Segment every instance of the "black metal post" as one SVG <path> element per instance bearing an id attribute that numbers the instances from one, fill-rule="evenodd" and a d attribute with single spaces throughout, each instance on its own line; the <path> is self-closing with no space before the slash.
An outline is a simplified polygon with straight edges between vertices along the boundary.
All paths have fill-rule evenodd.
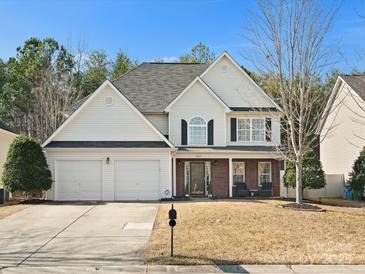
<path id="1" fill-rule="evenodd" d="M 171 227 L 171 249 L 170 254 L 171 252 L 171 257 L 173 257 L 173 227 Z"/>

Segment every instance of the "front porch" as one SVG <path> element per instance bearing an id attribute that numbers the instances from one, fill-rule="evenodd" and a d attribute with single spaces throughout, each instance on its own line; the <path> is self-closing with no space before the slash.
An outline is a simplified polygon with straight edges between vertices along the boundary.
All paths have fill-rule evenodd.
<path id="1" fill-rule="evenodd" d="M 206 197 L 210 194 L 217 198 L 252 197 L 275 197 L 280 196 L 280 160 L 272 159 L 261 159 L 233 158 L 205 158 L 201 159 L 191 158 L 173 158 L 173 176 L 174 180 L 173 185 L 175 197 Z"/>

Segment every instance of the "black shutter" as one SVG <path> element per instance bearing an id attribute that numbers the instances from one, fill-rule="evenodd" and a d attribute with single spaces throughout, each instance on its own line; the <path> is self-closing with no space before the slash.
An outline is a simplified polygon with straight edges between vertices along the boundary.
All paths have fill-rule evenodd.
<path id="1" fill-rule="evenodd" d="M 271 118 L 266 118 L 266 141 L 271 141 L 272 139 L 272 131 Z"/>
<path id="2" fill-rule="evenodd" d="M 237 125 L 237 121 L 236 118 L 231 118 L 231 141 L 234 142 L 236 141 L 237 137 L 237 133 L 236 129 Z"/>
<path id="3" fill-rule="evenodd" d="M 181 121 L 181 145 L 187 145 L 187 123 L 183 118 Z"/>
<path id="4" fill-rule="evenodd" d="M 214 143 L 214 121 L 213 119 L 208 122 L 208 145 L 213 145 Z"/>

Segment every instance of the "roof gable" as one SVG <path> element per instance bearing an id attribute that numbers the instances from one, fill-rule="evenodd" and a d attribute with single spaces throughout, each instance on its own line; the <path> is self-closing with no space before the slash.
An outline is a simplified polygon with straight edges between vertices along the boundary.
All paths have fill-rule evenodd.
<path id="1" fill-rule="evenodd" d="M 5 124 L 4 122 L 0 121 L 0 130 L 7 133 L 14 135 L 16 135 L 15 131 Z"/>
<path id="2" fill-rule="evenodd" d="M 281 109 L 268 94 L 261 89 L 256 83 L 233 59 L 227 52 L 225 52 L 219 56 L 200 77 L 205 81 L 230 108 L 275 108 L 281 111 Z"/>
<path id="3" fill-rule="evenodd" d="M 338 98 L 342 91 L 343 93 L 345 87 L 350 97 L 356 104 L 360 109 L 364 109 L 365 97 L 365 75 L 340 75 L 337 79 L 333 88 L 328 95 L 326 105 L 317 129 L 316 133 L 319 134 L 323 131 L 326 123 L 329 116 L 334 110 L 338 110 L 343 104 L 343 99 L 341 100 Z M 335 102 L 339 100 L 336 104 Z"/>
<path id="4" fill-rule="evenodd" d="M 361 98 L 361 99 L 365 101 L 365 75 L 340 75 L 342 76 L 338 76 L 345 81 Z"/>
<path id="5" fill-rule="evenodd" d="M 207 84 L 198 76 L 170 103 L 165 109 L 165 112 L 169 112 L 170 111 L 172 106 L 190 90 L 195 84 L 199 83 L 203 88 L 205 90 L 224 108 L 225 112 L 231 112 L 230 108 L 223 102 Z"/>
<path id="6" fill-rule="evenodd" d="M 173 145 L 131 104 L 110 82 L 106 81 L 60 126 L 42 146 L 46 146 L 52 141 L 161 141 L 166 142 L 172 149 Z M 112 102 L 107 103 L 108 96 Z"/>
<path id="7" fill-rule="evenodd" d="M 190 84 L 198 77 L 207 85 L 224 104 L 232 109 L 276 109 L 281 112 L 281 109 L 268 94 L 263 91 L 231 57 L 227 52 L 223 52 L 212 64 L 160 63 L 143 63 L 132 70 L 119 77 L 113 83 L 118 90 L 140 111 L 144 113 L 162 113 L 186 88 Z M 88 98 L 84 98 L 79 101 L 64 111 L 64 114 L 69 115 L 81 106 Z M 223 64 L 228 68 L 227 73 L 222 73 L 221 69 Z"/>

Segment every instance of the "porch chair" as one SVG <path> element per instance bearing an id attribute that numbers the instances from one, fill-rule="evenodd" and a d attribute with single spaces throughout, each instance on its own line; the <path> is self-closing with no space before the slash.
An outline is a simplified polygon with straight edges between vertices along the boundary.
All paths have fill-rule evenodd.
<path id="1" fill-rule="evenodd" d="M 272 183 L 262 183 L 261 190 L 261 196 L 268 197 L 272 196 L 273 195 L 272 188 Z"/>
<path id="2" fill-rule="evenodd" d="M 244 183 L 237 183 L 235 184 L 236 188 L 235 188 L 236 190 L 235 197 L 248 197 L 250 196 L 250 192 L 247 188 L 247 185 Z"/>

